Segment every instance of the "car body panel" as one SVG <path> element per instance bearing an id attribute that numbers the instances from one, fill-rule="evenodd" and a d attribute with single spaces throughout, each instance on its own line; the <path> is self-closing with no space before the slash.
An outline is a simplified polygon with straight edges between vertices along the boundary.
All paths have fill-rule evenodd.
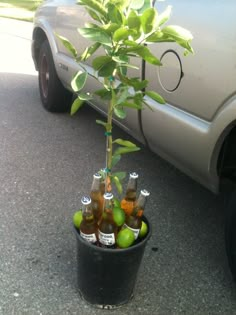
<path id="1" fill-rule="evenodd" d="M 145 138 L 152 150 L 212 191 L 217 193 L 219 189 L 219 177 L 217 171 L 217 162 L 222 145 L 226 136 L 235 125 L 236 101 L 236 60 L 235 56 L 236 22 L 234 15 L 236 8 L 236 2 L 228 0 L 227 2 L 217 1 L 208 4 L 206 10 L 206 3 L 202 0 L 192 2 L 175 0 L 155 3 L 160 13 L 170 4 L 173 6 L 173 13 L 169 24 L 177 24 L 190 30 L 194 34 L 193 46 L 196 54 L 184 57 L 182 48 L 170 43 L 157 44 L 150 46 L 152 53 L 163 60 L 163 66 L 159 68 L 149 64 L 145 64 L 145 76 L 149 81 L 148 89 L 156 91 L 164 97 L 167 103 L 163 105 L 159 104 L 148 98 L 147 102 L 153 109 L 145 108 L 141 113 L 141 126 L 140 124 L 138 112 L 130 109 L 125 120 L 115 121 L 130 134 L 143 143 Z M 34 27 L 42 29 L 49 41 L 58 75 L 65 88 L 71 89 L 70 83 L 73 76 L 80 68 L 55 34 L 56 33 L 69 39 L 80 54 L 89 44 L 77 31 L 77 27 L 83 27 L 90 18 L 81 6 L 76 5 L 76 1 L 62 1 L 46 1 L 36 13 Z M 101 87 L 98 81 L 90 77 L 86 85 L 86 91 L 93 91 Z M 93 99 L 92 105 L 105 114 L 107 105 L 99 99 Z M 140 69 L 134 73 L 141 77 L 142 67 L 140 60 L 131 60 Z M 92 75 L 91 60 L 84 66 Z M 222 22 L 222 11 L 227 17 L 227 23 Z"/>

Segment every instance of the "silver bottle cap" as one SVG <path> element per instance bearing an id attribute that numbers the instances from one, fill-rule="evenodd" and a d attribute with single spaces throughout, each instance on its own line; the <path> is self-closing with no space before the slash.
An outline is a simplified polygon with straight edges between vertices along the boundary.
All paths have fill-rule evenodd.
<path id="1" fill-rule="evenodd" d="M 141 194 L 146 197 L 150 195 L 150 191 L 149 193 L 146 189 L 142 189 L 144 190 L 141 190 Z"/>
<path id="2" fill-rule="evenodd" d="M 83 205 L 87 205 L 91 203 L 91 198 L 88 196 L 83 196 L 81 199 L 81 201 Z"/>
<path id="3" fill-rule="evenodd" d="M 130 177 L 134 179 L 138 178 L 139 176 L 136 172 L 132 172 L 131 174 L 130 172 Z"/>
<path id="4" fill-rule="evenodd" d="M 99 173 L 95 173 L 93 176 L 94 178 L 101 179 L 102 177 Z"/>
<path id="5" fill-rule="evenodd" d="M 111 200 L 113 198 L 113 194 L 112 193 L 108 193 L 108 192 L 104 194 L 104 199 L 109 200 Z"/>

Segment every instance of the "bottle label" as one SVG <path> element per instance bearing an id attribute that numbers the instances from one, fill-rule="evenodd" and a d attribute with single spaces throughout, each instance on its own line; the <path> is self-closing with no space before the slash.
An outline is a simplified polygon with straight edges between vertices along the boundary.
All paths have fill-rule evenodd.
<path id="1" fill-rule="evenodd" d="M 99 231 L 99 240 L 102 245 L 111 246 L 115 244 L 115 234 L 113 233 L 108 234 L 104 233 L 99 230 L 98 233 Z"/>
<path id="2" fill-rule="evenodd" d="M 126 224 L 124 224 L 123 227 L 126 228 L 131 229 L 129 230 L 133 231 L 135 237 L 135 241 L 137 239 L 140 231 L 140 229 L 136 229 L 132 228 Z"/>
<path id="3" fill-rule="evenodd" d="M 95 243 L 97 240 L 95 233 L 91 234 L 86 234 L 80 231 L 80 234 L 82 238 L 91 243 Z"/>

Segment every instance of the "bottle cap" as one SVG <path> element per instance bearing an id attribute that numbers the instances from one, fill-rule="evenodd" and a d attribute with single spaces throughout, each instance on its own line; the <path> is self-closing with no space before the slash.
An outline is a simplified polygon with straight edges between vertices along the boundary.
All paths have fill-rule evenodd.
<path id="1" fill-rule="evenodd" d="M 83 196 L 81 199 L 81 201 L 83 205 L 87 205 L 91 203 L 91 198 L 88 196 Z"/>
<path id="2" fill-rule="evenodd" d="M 150 192 L 146 191 L 148 190 L 143 189 L 142 191 L 141 189 L 141 193 L 143 196 L 147 196 L 146 197 L 150 195 Z"/>
<path id="3" fill-rule="evenodd" d="M 113 194 L 111 193 L 105 193 L 104 195 L 104 199 L 109 200 L 111 200 L 113 198 Z"/>
<path id="4" fill-rule="evenodd" d="M 134 179 L 138 178 L 139 175 L 135 172 L 131 172 L 133 173 L 130 173 L 130 177 Z"/>
<path id="5" fill-rule="evenodd" d="M 95 173 L 93 176 L 94 178 L 101 179 L 102 176 L 98 173 Z"/>

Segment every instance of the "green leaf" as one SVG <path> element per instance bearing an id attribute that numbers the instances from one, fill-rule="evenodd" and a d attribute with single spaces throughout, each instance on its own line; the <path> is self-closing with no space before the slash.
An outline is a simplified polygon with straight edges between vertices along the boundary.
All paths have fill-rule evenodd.
<path id="1" fill-rule="evenodd" d="M 140 47 L 141 46 L 134 41 L 130 40 L 126 40 L 125 39 L 124 44 L 127 46 L 133 47 L 140 48 Z"/>
<path id="2" fill-rule="evenodd" d="M 164 34 L 172 39 L 173 39 L 181 46 L 185 48 L 190 52 L 193 53 L 193 50 L 189 42 L 193 39 L 193 37 L 191 33 L 187 30 L 179 26 L 173 25 L 169 25 L 171 26 L 166 26 L 166 27 L 162 29 L 163 34 Z"/>
<path id="3" fill-rule="evenodd" d="M 122 76 L 126 76 L 127 74 L 127 67 L 123 67 L 121 65 L 118 69 L 118 73 L 122 75 Z"/>
<path id="4" fill-rule="evenodd" d="M 193 37 L 191 33 L 187 30 L 179 26 L 173 25 L 169 25 L 171 26 L 167 26 L 164 28 L 162 30 L 163 33 L 176 39 L 181 40 L 188 41 L 193 39 Z"/>
<path id="5" fill-rule="evenodd" d="M 159 59 L 154 56 L 147 47 L 143 46 L 142 48 L 136 50 L 136 53 L 140 56 L 146 61 L 151 64 L 155 65 L 160 66 L 162 65 Z"/>
<path id="6" fill-rule="evenodd" d="M 108 23 L 110 24 L 106 24 L 101 27 L 106 31 L 106 32 L 110 37 L 112 34 L 113 33 L 118 29 L 120 28 L 120 25 L 116 23 Z"/>
<path id="7" fill-rule="evenodd" d="M 113 175 L 111 176 L 115 176 L 118 177 L 120 181 L 124 179 L 126 176 L 126 172 L 116 172 L 111 174 Z"/>
<path id="8" fill-rule="evenodd" d="M 92 18 L 93 19 L 100 22 L 101 23 L 102 22 L 100 17 L 99 14 L 98 14 L 92 10 L 91 10 L 87 8 L 87 11 Z"/>
<path id="9" fill-rule="evenodd" d="M 112 75 L 113 75 L 113 73 L 116 68 L 116 62 L 112 60 L 111 61 L 101 67 L 98 72 L 98 76 L 103 77 L 108 77 Z"/>
<path id="10" fill-rule="evenodd" d="M 135 91 L 139 91 L 142 90 L 147 87 L 148 83 L 148 80 L 144 80 L 140 81 L 139 79 L 131 79 L 132 83 L 131 81 L 133 88 L 134 86 Z"/>
<path id="11" fill-rule="evenodd" d="M 73 91 L 77 92 L 83 88 L 86 82 L 88 74 L 86 73 L 88 72 L 84 72 L 78 71 L 78 72 L 73 79 L 71 83 L 71 88 L 72 86 Z"/>
<path id="12" fill-rule="evenodd" d="M 120 147 L 116 149 L 113 155 L 119 155 L 135 152 L 140 150 L 140 148 L 138 147 Z"/>
<path id="13" fill-rule="evenodd" d="M 137 13 L 133 10 L 132 10 L 129 15 L 128 18 L 127 23 L 128 21 L 128 27 L 131 29 L 135 30 L 137 32 L 133 34 L 133 37 L 136 41 L 141 35 L 141 31 L 140 33 L 141 27 L 141 20 Z"/>
<path id="14" fill-rule="evenodd" d="M 124 102 L 120 104 L 122 106 L 132 108 L 139 110 L 142 110 L 142 105 L 140 104 L 132 103 L 128 102 Z"/>
<path id="15" fill-rule="evenodd" d="M 144 3 L 141 9 L 138 10 L 138 13 L 141 14 L 148 8 L 153 7 L 153 5 L 154 1 L 152 0 L 144 0 Z"/>
<path id="16" fill-rule="evenodd" d="M 133 87 L 135 91 L 139 91 L 142 90 L 147 87 L 148 84 L 148 80 L 142 80 L 142 81 L 138 78 L 130 78 L 130 79 L 125 76 L 121 76 L 123 77 L 120 77 L 120 80 L 125 84 Z"/>
<path id="17" fill-rule="evenodd" d="M 136 10 L 138 10 L 142 8 L 144 4 L 144 0 L 131 0 L 131 3 L 130 8 Z"/>
<path id="18" fill-rule="evenodd" d="M 112 1 L 117 8 L 121 11 L 123 11 L 129 7 L 130 5 L 130 0 L 112 0 Z"/>
<path id="19" fill-rule="evenodd" d="M 120 160 L 121 159 L 121 155 L 113 155 L 112 157 L 111 168 L 115 167 Z"/>
<path id="20" fill-rule="evenodd" d="M 146 41 L 147 43 L 152 42 L 171 42 L 175 41 L 174 39 L 163 33 L 159 30 L 155 32 L 151 34 L 151 35 L 146 38 Z"/>
<path id="21" fill-rule="evenodd" d="M 133 143 L 129 141 L 118 138 L 119 139 L 117 139 L 112 142 L 126 147 L 135 147 L 137 146 Z"/>
<path id="22" fill-rule="evenodd" d="M 128 86 L 124 87 L 119 88 L 119 92 L 117 96 L 117 100 L 115 104 L 115 105 L 119 105 L 120 104 L 126 100 L 129 94 L 128 88 L 129 90 Z"/>
<path id="23" fill-rule="evenodd" d="M 124 28 L 120 28 L 115 31 L 113 35 L 113 40 L 117 42 L 121 41 L 122 40 L 128 39 L 129 33 L 127 29 L 123 27 Z"/>
<path id="24" fill-rule="evenodd" d="M 103 126 L 106 130 L 111 129 L 110 123 L 109 125 L 107 122 L 105 122 L 100 120 L 96 120 L 96 123 Z"/>
<path id="25" fill-rule="evenodd" d="M 126 64 L 127 63 L 129 59 L 128 56 L 124 55 L 126 56 L 112 56 L 112 60 L 116 61 L 118 63 L 122 64 Z"/>
<path id="26" fill-rule="evenodd" d="M 144 34 L 147 34 L 153 31 L 156 25 L 157 17 L 157 11 L 153 8 L 147 8 L 143 13 L 141 17 L 141 21 L 142 27 Z"/>
<path id="27" fill-rule="evenodd" d="M 143 101 L 143 97 L 144 97 L 143 91 L 140 91 L 136 92 L 137 93 L 133 96 L 133 100 L 136 102 L 142 102 Z"/>
<path id="28" fill-rule="evenodd" d="M 106 17 L 106 10 L 102 3 L 100 2 L 102 1 L 96 0 L 80 0 L 79 3 L 82 3 L 86 5 L 86 6 L 94 11 L 96 11 L 104 17 Z"/>
<path id="29" fill-rule="evenodd" d="M 80 93 L 78 96 L 79 99 L 84 101 L 88 101 L 93 99 L 92 95 L 88 93 Z"/>
<path id="30" fill-rule="evenodd" d="M 101 45 L 100 43 L 96 43 L 92 45 L 91 46 L 86 48 L 84 52 L 81 54 L 80 59 L 81 61 L 85 61 L 92 55 L 96 52 L 96 51 Z"/>
<path id="31" fill-rule="evenodd" d="M 84 37 L 96 42 L 98 42 L 102 44 L 107 44 L 105 45 L 111 46 L 112 44 L 110 36 L 103 30 L 99 28 L 79 28 L 78 30 L 80 34 Z"/>
<path id="32" fill-rule="evenodd" d="M 116 186 L 117 190 L 119 194 L 122 194 L 123 191 L 122 186 L 118 177 L 116 176 L 111 176 L 112 183 L 113 182 L 114 182 Z"/>
<path id="33" fill-rule="evenodd" d="M 153 91 L 146 91 L 145 94 L 154 100 L 161 104 L 165 104 L 166 103 L 163 97 L 159 94 Z"/>
<path id="34" fill-rule="evenodd" d="M 111 61 L 112 61 L 112 58 L 109 56 L 100 56 L 96 58 L 95 58 L 92 63 L 93 68 L 97 71 L 103 67 L 105 65 Z"/>
<path id="35" fill-rule="evenodd" d="M 123 119 L 126 117 L 127 113 L 121 108 L 116 107 L 115 106 L 114 111 L 115 114 L 118 118 Z"/>
<path id="36" fill-rule="evenodd" d="M 118 25 L 122 25 L 123 23 L 124 18 L 123 15 L 115 4 L 108 2 L 107 6 L 108 10 L 108 16 L 109 20 L 113 23 L 117 23 Z"/>
<path id="37" fill-rule="evenodd" d="M 71 108 L 70 114 L 73 115 L 80 109 L 83 104 L 84 101 L 78 98 L 76 99 L 75 100 L 72 105 Z"/>
<path id="38" fill-rule="evenodd" d="M 100 97 L 105 100 L 110 100 L 112 95 L 111 93 L 112 92 L 106 89 L 101 89 L 94 92 L 94 94 L 98 95 Z"/>
<path id="39" fill-rule="evenodd" d="M 76 49 L 68 39 L 64 37 L 59 35 L 60 34 L 56 34 L 56 35 L 60 40 L 64 46 L 73 56 L 74 57 L 76 58 L 77 56 L 77 51 Z"/>
<path id="40" fill-rule="evenodd" d="M 159 27 L 168 21 L 170 17 L 172 9 L 172 6 L 169 5 L 165 10 L 165 11 L 158 15 L 156 22 L 156 27 Z"/>

